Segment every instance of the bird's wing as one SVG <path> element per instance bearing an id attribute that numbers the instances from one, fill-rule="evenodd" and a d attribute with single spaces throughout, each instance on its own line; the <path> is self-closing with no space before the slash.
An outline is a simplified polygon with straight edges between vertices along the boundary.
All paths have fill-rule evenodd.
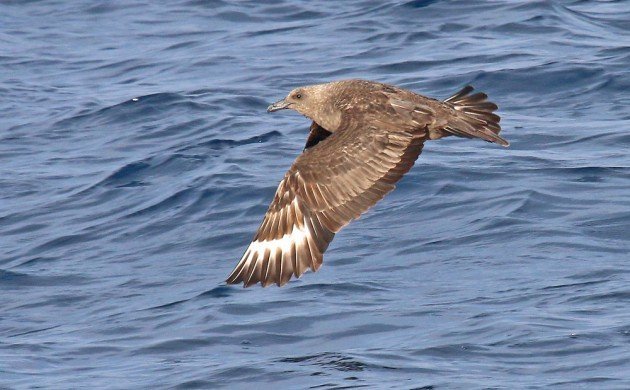
<path id="1" fill-rule="evenodd" d="M 296 160 L 279 185 L 273 200 L 257 233 L 241 259 L 226 281 L 231 284 L 243 283 L 246 287 L 260 282 L 264 286 L 274 283 L 280 286 L 288 282 L 292 276 L 299 277 L 308 269 L 315 271 L 321 266 L 324 253 L 336 232 L 376 203 L 395 187 L 395 183 L 410 169 L 421 152 L 426 136 L 426 127 L 433 119 L 428 113 L 416 115 L 415 124 L 402 123 L 399 116 L 387 115 L 380 119 L 374 117 L 348 125 L 303 152 Z M 386 110 L 395 110 L 390 105 Z"/>
<path id="2" fill-rule="evenodd" d="M 332 134 L 332 133 L 327 130 L 315 122 L 313 121 L 310 127 L 309 134 L 307 141 L 305 145 L 304 150 L 310 148 L 314 146 L 325 139 Z"/>

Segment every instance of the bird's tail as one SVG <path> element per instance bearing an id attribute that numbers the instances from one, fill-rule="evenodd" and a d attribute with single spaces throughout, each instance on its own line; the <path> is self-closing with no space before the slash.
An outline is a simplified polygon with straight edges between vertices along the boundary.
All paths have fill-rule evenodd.
<path id="1" fill-rule="evenodd" d="M 444 101 L 456 111 L 452 118 L 449 118 L 448 123 L 444 130 L 454 135 L 469 138 L 480 138 L 487 141 L 499 144 L 506 147 L 509 146 L 509 142 L 497 134 L 502 130 L 499 124 L 501 118 L 492 112 L 498 109 L 497 105 L 487 100 L 487 95 L 481 92 L 470 94 L 475 89 L 471 86 L 467 86 Z"/>

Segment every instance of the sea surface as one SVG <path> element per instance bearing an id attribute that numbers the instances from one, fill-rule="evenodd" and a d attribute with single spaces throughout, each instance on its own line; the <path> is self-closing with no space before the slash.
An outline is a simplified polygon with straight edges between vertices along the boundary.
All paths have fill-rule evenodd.
<path id="1" fill-rule="evenodd" d="M 630 1 L 201 1 L 14 1 L 0 2 L 0 389 L 241 389 L 630 389 Z M 321 269 L 279 288 L 227 286 L 224 281 L 250 242 L 281 178 L 305 144 L 309 121 L 289 111 L 267 114 L 266 107 L 296 86 L 347 78 L 364 78 L 395 84 L 441 99 L 470 83 L 497 103 L 509 149 L 477 140 L 448 138 L 428 143 L 413 169 L 387 198 L 335 236 Z"/>

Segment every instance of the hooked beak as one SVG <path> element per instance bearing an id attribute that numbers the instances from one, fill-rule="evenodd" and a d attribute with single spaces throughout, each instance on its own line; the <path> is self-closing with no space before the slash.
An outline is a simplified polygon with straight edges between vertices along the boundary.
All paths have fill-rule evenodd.
<path id="1" fill-rule="evenodd" d="M 287 102 L 283 99 L 281 100 L 276 102 L 268 106 L 267 111 L 268 112 L 274 112 L 280 110 L 290 108 L 288 107 L 292 104 L 288 102 Z"/>

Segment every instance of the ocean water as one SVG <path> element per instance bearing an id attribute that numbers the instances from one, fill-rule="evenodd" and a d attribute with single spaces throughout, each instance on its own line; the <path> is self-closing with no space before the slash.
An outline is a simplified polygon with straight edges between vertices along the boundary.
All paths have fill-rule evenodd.
<path id="1" fill-rule="evenodd" d="M 275 1 L 49 1 L 2 1 L 0 13 L 0 389 L 252 388 L 325 389 L 357 388 L 418 389 L 630 389 L 630 5 L 628 1 Z M 441 99 L 470 83 L 500 105 L 504 135 L 513 144 L 507 149 L 480 141 L 449 138 L 427 144 L 415 167 L 387 198 L 335 237 L 321 269 L 281 288 L 226 286 L 223 281 L 248 245 L 283 174 L 304 145 L 310 122 L 291 112 L 265 113 L 266 106 L 299 85 L 356 77 L 396 84 Z"/>

